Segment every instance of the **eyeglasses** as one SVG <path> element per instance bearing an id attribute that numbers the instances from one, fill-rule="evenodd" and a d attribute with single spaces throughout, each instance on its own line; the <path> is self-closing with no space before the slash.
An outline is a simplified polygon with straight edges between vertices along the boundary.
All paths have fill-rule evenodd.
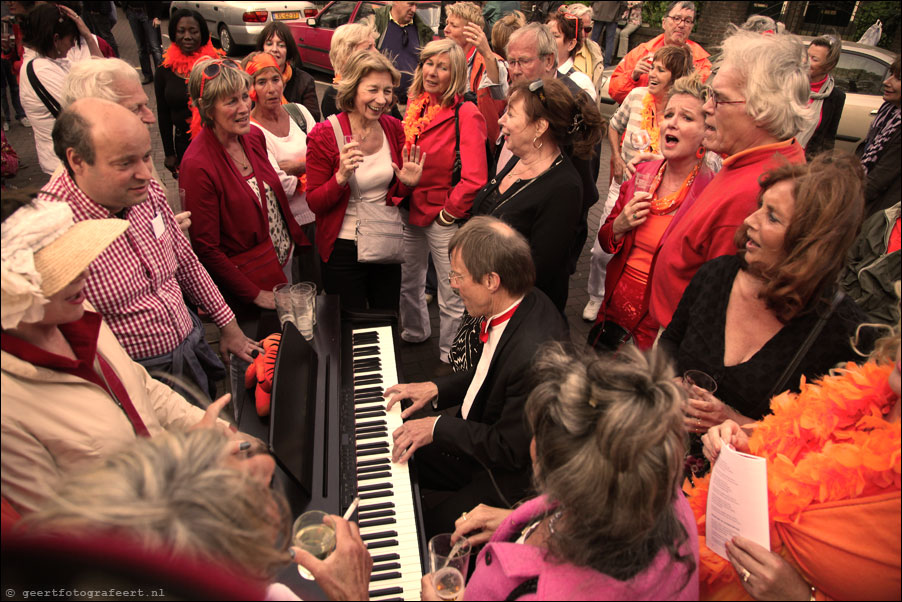
<path id="1" fill-rule="evenodd" d="M 217 59 L 209 62 L 205 67 L 202 74 L 199 97 L 203 98 L 204 87 L 206 82 L 220 75 L 222 67 L 225 66 L 233 69 L 240 70 L 240 66 L 235 60 L 224 58 L 226 59 Z"/>
<path id="2" fill-rule="evenodd" d="M 685 18 L 670 16 L 665 17 L 668 18 L 678 25 L 683 24 L 690 26 L 694 25 L 694 18 Z"/>
<path id="3" fill-rule="evenodd" d="M 510 59 L 507 60 L 508 66 L 511 68 L 519 66 L 524 69 L 529 65 L 536 61 L 538 57 L 530 57 L 532 58 Z"/>
<path id="4" fill-rule="evenodd" d="M 547 110 L 548 108 L 545 92 L 544 94 L 544 84 L 543 80 L 539 79 L 530 83 L 528 87 L 529 91 L 537 95 L 540 101 Z"/>
<path id="5" fill-rule="evenodd" d="M 448 274 L 448 280 L 449 284 L 453 285 L 463 279 L 464 276 L 455 272 L 452 269 Z"/>
<path id="6" fill-rule="evenodd" d="M 719 99 L 718 94 L 714 90 L 710 88 L 706 88 L 703 93 L 704 102 L 711 100 L 714 105 L 715 110 L 718 105 L 737 104 L 741 104 L 746 102 L 746 100 L 738 100 L 728 101 Z"/>

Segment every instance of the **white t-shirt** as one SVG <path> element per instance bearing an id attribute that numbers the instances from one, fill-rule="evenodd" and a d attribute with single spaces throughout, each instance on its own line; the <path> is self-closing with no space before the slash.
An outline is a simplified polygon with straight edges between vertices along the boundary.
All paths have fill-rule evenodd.
<path id="1" fill-rule="evenodd" d="M 387 195 L 387 190 L 394 176 L 390 148 L 386 135 L 380 126 L 382 133 L 382 148 L 372 155 L 365 156 L 361 164 L 357 167 L 354 177 L 356 184 L 351 184 L 352 192 L 339 234 L 338 238 L 356 241 L 357 211 L 357 204 L 361 202 L 385 204 Z"/>
<path id="2" fill-rule="evenodd" d="M 255 127 L 259 128 L 265 137 L 268 157 L 281 182 L 289 203 L 293 215 L 299 224 L 303 225 L 313 222 L 316 218 L 306 203 L 306 191 L 299 190 L 299 178 L 286 173 L 278 165 L 279 161 L 296 159 L 306 153 L 306 141 L 307 135 L 293 119 L 289 116 L 289 132 L 287 136 L 280 137 L 256 123 L 252 122 Z M 301 104 L 294 105 L 299 108 L 307 126 L 308 133 L 312 130 L 316 123 L 308 109 Z"/>
<path id="3" fill-rule="evenodd" d="M 36 59 L 34 66 L 35 75 L 40 82 L 52 97 L 61 103 L 66 80 L 72 64 L 92 57 L 86 41 L 82 40 L 80 45 L 74 45 L 65 58 L 59 59 L 51 59 L 39 56 L 35 50 L 25 47 L 23 54 L 23 62 L 20 74 L 20 101 L 32 126 L 38 158 L 42 171 L 52 175 L 60 163 L 53 150 L 52 133 L 55 119 L 35 92 L 27 75 L 27 65 Z"/>

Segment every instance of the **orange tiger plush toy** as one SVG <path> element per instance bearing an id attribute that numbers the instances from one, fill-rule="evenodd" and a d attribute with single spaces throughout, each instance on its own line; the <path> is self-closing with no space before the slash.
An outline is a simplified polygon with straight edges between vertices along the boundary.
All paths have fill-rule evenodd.
<path id="1" fill-rule="evenodd" d="M 262 417 L 270 414 L 271 393 L 275 364 L 281 337 L 281 333 L 275 333 L 263 339 L 261 345 L 265 352 L 257 355 L 247 369 L 245 375 L 245 388 L 250 389 L 256 385 L 255 394 L 255 404 L 258 415 Z"/>

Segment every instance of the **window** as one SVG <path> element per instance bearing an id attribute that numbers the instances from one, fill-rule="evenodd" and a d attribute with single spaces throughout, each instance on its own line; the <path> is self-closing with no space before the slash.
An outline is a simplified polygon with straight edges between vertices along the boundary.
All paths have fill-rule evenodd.
<path id="1" fill-rule="evenodd" d="M 333 2 L 328 8 L 323 11 L 318 20 L 318 26 L 328 28 L 334 29 L 349 22 L 351 15 L 356 4 L 355 2 L 348 2 L 340 1 L 338 2 Z"/>
<path id="2" fill-rule="evenodd" d="M 838 87 L 845 92 L 881 96 L 883 92 L 882 82 L 886 79 L 888 71 L 888 65 L 876 59 L 860 54 L 843 51 L 838 64 L 832 73 Z"/>

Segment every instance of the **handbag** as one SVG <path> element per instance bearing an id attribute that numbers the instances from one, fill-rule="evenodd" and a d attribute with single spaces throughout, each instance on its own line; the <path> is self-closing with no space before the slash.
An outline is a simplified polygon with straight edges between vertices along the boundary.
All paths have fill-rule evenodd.
<path id="1" fill-rule="evenodd" d="M 404 246 L 403 242 L 404 226 L 399 209 L 395 206 L 376 203 L 357 202 L 356 244 L 357 248 L 357 261 L 363 263 L 390 264 L 399 264 L 404 262 Z M 333 130 L 339 151 L 344 145 L 342 131 L 336 114 L 328 118 Z M 360 197 L 355 174 L 348 180 L 352 195 L 359 201 Z"/>
<path id="2" fill-rule="evenodd" d="M 588 334 L 587 341 L 590 346 L 597 351 L 602 352 L 615 352 L 626 342 L 631 338 L 631 333 L 620 325 L 610 320 L 606 320 L 593 325 Z"/>

